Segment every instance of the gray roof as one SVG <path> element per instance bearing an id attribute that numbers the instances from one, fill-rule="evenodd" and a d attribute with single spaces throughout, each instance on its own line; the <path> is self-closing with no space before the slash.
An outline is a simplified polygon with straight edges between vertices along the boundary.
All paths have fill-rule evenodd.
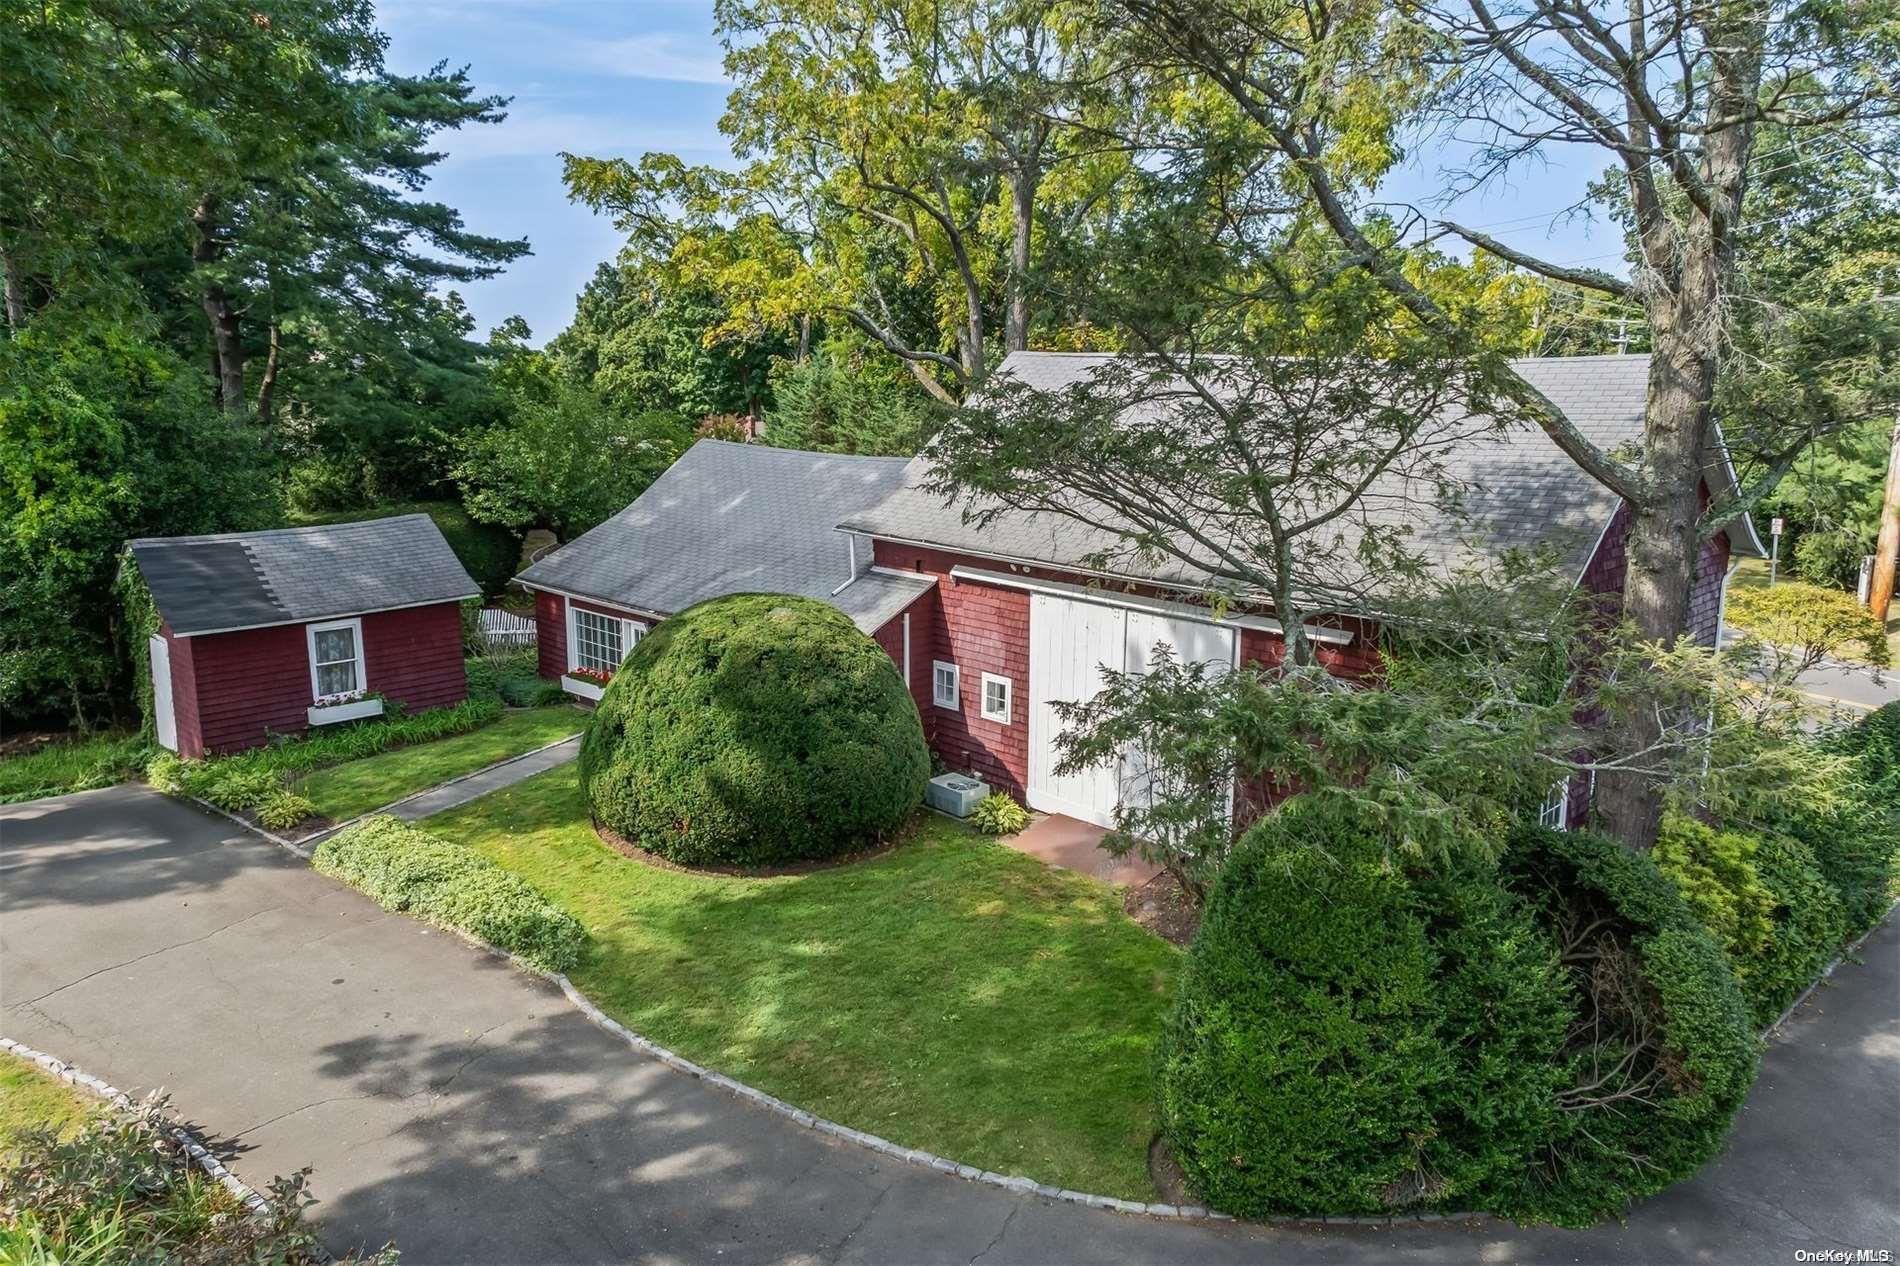
<path id="1" fill-rule="evenodd" d="M 480 596 L 478 588 L 427 514 L 408 515 L 338 524 L 242 533 L 136 539 L 128 545 L 161 615 L 173 633 L 180 636 L 295 623 Z"/>
<path id="2" fill-rule="evenodd" d="M 1362 510 L 1368 521 L 1410 528 L 1409 546 L 1435 568 L 1446 569 L 1515 547 L 1551 546 L 1573 573 L 1580 573 L 1619 505 L 1619 498 L 1580 470 L 1540 428 L 1522 426 L 1461 442 L 1445 464 L 1466 486 L 1463 520 L 1434 511 L 1402 486 L 1373 486 Z M 1034 563 L 1076 567 L 1105 554 L 1116 556 L 1111 570 L 1120 575 L 1190 586 L 1207 584 L 1207 572 L 1169 555 L 1128 558 L 1127 545 L 1117 534 L 1052 513 L 1006 512 L 981 528 L 964 520 L 965 501 L 950 502 L 922 487 L 931 472 L 927 457 L 913 459 L 897 492 L 874 508 L 844 517 L 841 525 L 868 534 Z M 1517 359 L 1512 366 L 1554 402 L 1591 441 L 1606 450 L 1628 449 L 1641 441 L 1647 385 L 1646 355 Z M 1035 389 L 1056 390 L 1084 381 L 1113 358 L 1099 353 L 1013 353 L 999 370 Z M 1730 532 L 1738 553 L 1757 553 L 1752 531 L 1744 520 Z M 1379 577 L 1366 576 L 1360 592 L 1377 593 Z"/>
<path id="3" fill-rule="evenodd" d="M 705 600 L 740 592 L 787 593 L 824 600 L 841 609 L 867 632 L 877 629 L 930 587 L 931 580 L 869 571 L 869 545 L 858 545 L 858 578 L 852 579 L 848 538 L 835 529 L 840 520 L 865 512 L 892 492 L 903 477 L 907 459 L 836 455 L 702 439 L 621 513 L 537 561 L 518 577 L 523 583 L 663 617 Z"/>

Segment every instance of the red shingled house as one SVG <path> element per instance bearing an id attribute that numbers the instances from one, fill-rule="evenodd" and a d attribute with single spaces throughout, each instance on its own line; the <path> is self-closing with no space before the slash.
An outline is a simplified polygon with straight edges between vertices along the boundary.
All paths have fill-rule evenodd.
<path id="1" fill-rule="evenodd" d="M 150 591 L 162 623 L 147 645 L 153 682 L 153 720 L 160 744 L 190 758 L 227 753 L 263 744 L 272 737 L 382 714 L 387 700 L 413 711 L 456 703 L 466 697 L 459 603 L 480 593 L 429 517 L 417 514 L 352 523 L 245 533 L 142 539 L 129 542 L 130 557 Z"/>
<path id="2" fill-rule="evenodd" d="M 1055 774 L 1056 702 L 1089 697 L 1099 688 L 1098 666 L 1140 668 L 1160 641 L 1184 658 L 1230 664 L 1275 662 L 1281 651 L 1281 627 L 1268 610 L 1217 615 L 1205 604 L 1206 579 L 1177 561 L 1106 575 L 1087 566 L 1110 542 L 1067 519 L 1012 513 L 980 529 L 964 521 L 963 508 L 924 490 L 926 460 L 845 457 L 702 441 L 623 513 L 537 562 L 519 580 L 536 593 L 543 673 L 586 695 L 589 686 L 565 675 L 577 668 L 612 669 L 652 623 L 705 598 L 744 591 L 801 593 L 838 605 L 887 650 L 912 690 L 932 749 L 953 769 L 971 771 L 1042 810 L 1107 825 L 1119 792 L 1118 770 Z M 1473 445 L 1463 459 L 1468 516 L 1436 542 L 1428 518 L 1412 541 L 1450 566 L 1479 550 L 1555 544 L 1583 588 L 1610 595 L 1622 590 L 1627 515 L 1614 495 L 1581 473 L 1540 430 L 1521 429 Z M 1613 450 L 1640 439 L 1647 373 L 1645 356 L 1527 359 L 1516 366 L 1597 443 Z M 1765 553 L 1746 518 L 1710 541 L 1702 553 L 1693 604 L 1696 638 L 1715 641 L 1733 556 Z M 1341 611 L 1309 626 L 1322 662 L 1341 675 L 1358 675 L 1372 663 L 1377 620 Z M 1082 380 L 1105 358 L 1088 354 L 1016 353 L 999 370 L 1049 390 Z M 1557 800 L 1546 810 L 1554 821 L 1577 821 L 1585 807 Z"/>

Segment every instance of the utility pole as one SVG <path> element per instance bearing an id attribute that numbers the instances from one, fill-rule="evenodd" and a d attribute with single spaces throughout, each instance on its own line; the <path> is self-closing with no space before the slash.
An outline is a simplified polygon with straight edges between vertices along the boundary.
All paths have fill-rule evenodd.
<path id="1" fill-rule="evenodd" d="M 1891 439 L 1889 464 L 1887 469 L 1882 511 L 1869 592 L 1869 611 L 1885 626 L 1896 582 L 1896 567 L 1900 560 L 1900 416 L 1897 416 Z"/>

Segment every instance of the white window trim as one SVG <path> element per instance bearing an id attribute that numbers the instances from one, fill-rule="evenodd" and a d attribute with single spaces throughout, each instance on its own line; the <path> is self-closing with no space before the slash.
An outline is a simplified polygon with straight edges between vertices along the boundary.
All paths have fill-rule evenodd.
<path id="1" fill-rule="evenodd" d="M 981 691 L 979 697 L 979 710 L 983 719 L 996 723 L 1007 725 L 1011 723 L 1011 714 L 1013 710 L 1013 682 L 1011 678 L 986 672 L 981 674 Z M 1004 689 L 1003 708 L 1001 714 L 991 711 L 989 700 L 989 687 L 993 684 L 1001 685 Z"/>
<path id="2" fill-rule="evenodd" d="M 366 655 L 361 619 L 355 617 L 306 625 L 306 643 L 313 703 L 326 694 L 320 689 L 317 654 L 317 635 L 321 632 L 345 628 L 353 629 L 353 643 L 355 651 L 356 684 L 354 691 L 359 693 L 367 690 Z"/>
<path id="3" fill-rule="evenodd" d="M 932 676 L 932 688 L 933 704 L 937 707 L 960 712 L 960 669 L 954 662 L 940 661 L 933 661 Z M 949 699 L 946 703 L 944 694 L 940 687 L 939 674 L 946 671 L 950 674 L 950 688 Z"/>
<path id="4" fill-rule="evenodd" d="M 1558 831 L 1569 831 L 1568 797 L 1570 781 L 1567 777 L 1557 783 L 1548 793 L 1538 812 L 1538 825 Z"/>
<path id="5" fill-rule="evenodd" d="M 602 619 L 617 620 L 621 626 L 622 663 L 649 628 L 649 624 L 622 616 L 618 616 L 589 608 L 588 613 Z M 578 660 L 578 642 L 575 615 L 577 608 L 573 601 L 564 599 L 564 610 L 566 653 L 566 671 L 570 673 L 580 667 Z"/>

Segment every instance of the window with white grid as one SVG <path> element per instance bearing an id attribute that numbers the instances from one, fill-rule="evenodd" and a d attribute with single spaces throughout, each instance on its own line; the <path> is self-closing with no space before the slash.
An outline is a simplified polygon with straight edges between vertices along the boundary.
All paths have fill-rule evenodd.
<path id="1" fill-rule="evenodd" d="M 573 667 L 611 673 L 616 670 L 638 637 L 638 627 L 630 622 L 576 607 L 573 611 Z"/>
<path id="2" fill-rule="evenodd" d="M 933 703 L 938 707 L 954 710 L 960 708 L 959 695 L 960 674 L 957 664 L 943 661 L 933 661 Z"/>
<path id="3" fill-rule="evenodd" d="M 984 672 L 982 677 L 981 714 L 984 719 L 1009 725 L 1011 718 L 1011 699 L 1013 686 L 1010 678 Z"/>
<path id="4" fill-rule="evenodd" d="M 1568 780 L 1558 782 L 1552 787 L 1539 811 L 1538 821 L 1541 826 L 1557 830 L 1568 830 L 1567 804 Z"/>

